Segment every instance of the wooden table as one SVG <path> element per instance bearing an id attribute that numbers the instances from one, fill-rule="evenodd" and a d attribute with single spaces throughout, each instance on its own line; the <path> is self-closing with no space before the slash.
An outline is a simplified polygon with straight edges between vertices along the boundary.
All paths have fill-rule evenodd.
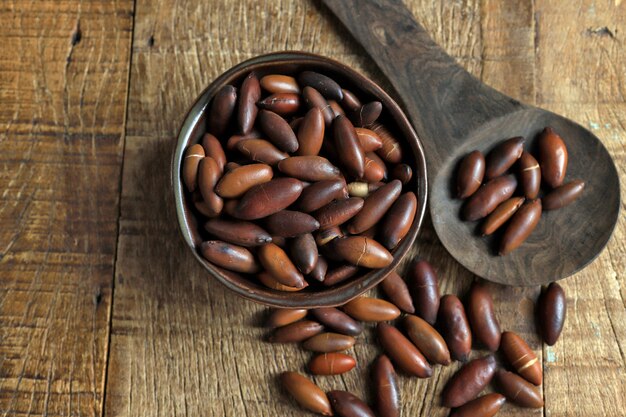
<path id="1" fill-rule="evenodd" d="M 309 355 L 295 346 L 275 346 L 261 341 L 266 331 L 260 327 L 266 308 L 236 298 L 206 276 L 179 239 L 170 199 L 169 164 L 174 138 L 185 111 L 198 93 L 226 68 L 258 54 L 285 49 L 310 51 L 341 60 L 386 85 L 375 66 L 319 1 L 143 0 L 49 0 L 27 1 L 13 0 L 0 3 L 0 369 L 0 413 L 4 416 L 48 415 L 139 416 L 305 416 L 277 385 L 276 375 L 285 370 L 303 370 Z M 410 0 L 407 5 L 441 45 L 476 76 L 513 97 L 571 117 L 597 134 L 615 158 L 626 196 L 626 49 L 626 3 L 621 0 L 455 0 Z M 554 348 L 540 345 L 531 314 L 539 288 L 518 289 L 492 286 L 501 325 L 526 337 L 543 361 L 545 409 L 531 412 L 506 405 L 500 415 L 595 416 L 626 415 L 626 223 L 623 213 L 609 246 L 589 268 L 562 282 L 568 296 L 568 318 L 562 337 Z M 430 380 L 402 378 L 404 416 L 444 416 L 448 412 L 438 405 L 442 387 L 459 364 L 437 369 Z M 440 272 L 442 293 L 464 294 L 473 277 L 445 253 L 427 220 L 413 253 L 431 261 Z M 345 376 L 316 379 L 323 388 L 348 389 L 368 398 L 368 365 L 379 351 L 370 329 L 353 350 L 361 366 Z"/>

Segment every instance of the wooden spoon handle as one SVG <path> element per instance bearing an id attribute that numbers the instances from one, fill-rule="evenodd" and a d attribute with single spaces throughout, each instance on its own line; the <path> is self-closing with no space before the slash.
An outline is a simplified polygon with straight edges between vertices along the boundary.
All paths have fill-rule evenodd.
<path id="1" fill-rule="evenodd" d="M 430 172 L 435 175 L 447 155 L 465 139 L 472 130 L 492 119 L 524 107 L 519 102 L 498 92 L 482 83 L 457 64 L 454 59 L 435 43 L 421 25 L 416 22 L 411 13 L 400 0 L 323 0 L 326 5 L 341 21 L 377 64 L 395 88 L 426 150 Z"/>

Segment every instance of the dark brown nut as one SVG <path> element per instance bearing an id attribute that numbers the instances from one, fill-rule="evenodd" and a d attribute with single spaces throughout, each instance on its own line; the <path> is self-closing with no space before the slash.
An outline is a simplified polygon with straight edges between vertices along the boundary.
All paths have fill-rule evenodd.
<path id="1" fill-rule="evenodd" d="M 315 218 L 319 221 L 321 230 L 341 225 L 355 216 L 362 208 L 364 203 L 363 199 L 356 197 L 351 197 L 347 199 L 337 200 L 332 202 L 324 206 L 314 213 Z"/>
<path id="2" fill-rule="evenodd" d="M 359 271 L 358 267 L 351 265 L 343 265 L 328 271 L 324 280 L 323 283 L 324 286 L 330 286 L 338 284 L 347 280 L 355 275 Z"/>
<path id="3" fill-rule="evenodd" d="M 555 344 L 561 333 L 565 322 L 566 314 L 566 297 L 563 289 L 559 284 L 552 282 L 542 293 L 537 308 L 538 312 L 539 326 L 541 330 L 541 334 L 545 343 L 551 346 Z"/>
<path id="4" fill-rule="evenodd" d="M 324 257 L 318 256 L 317 262 L 314 267 L 312 271 L 308 275 L 308 277 L 317 281 L 322 282 L 324 281 L 327 273 L 328 268 L 328 264 Z"/>
<path id="5" fill-rule="evenodd" d="M 540 390 L 535 386 L 513 372 L 509 372 L 499 368 L 496 373 L 496 379 L 499 392 L 506 396 L 507 399 L 516 405 L 527 408 L 543 408 L 544 402 Z"/>
<path id="6" fill-rule="evenodd" d="M 334 113 L 332 109 L 326 100 L 320 92 L 315 89 L 308 86 L 303 89 L 303 98 L 305 102 L 309 108 L 317 108 L 321 111 L 325 124 L 327 128 L 331 126 L 335 117 Z"/>
<path id="7" fill-rule="evenodd" d="M 324 326 L 317 322 L 310 320 L 301 320 L 288 325 L 277 328 L 270 334 L 268 341 L 272 343 L 299 343 L 323 332 Z"/>
<path id="8" fill-rule="evenodd" d="M 391 206 L 399 196 L 402 190 L 402 183 L 398 180 L 394 180 L 384 185 L 369 195 L 365 201 L 362 209 L 351 221 L 347 228 L 348 232 L 352 234 L 359 234 L 370 228 L 381 220 Z"/>
<path id="9" fill-rule="evenodd" d="M 299 321 L 304 318 L 307 314 L 308 310 L 304 309 L 283 309 L 279 308 L 272 311 L 266 322 L 266 327 L 275 328 L 285 326 Z"/>
<path id="10" fill-rule="evenodd" d="M 295 292 L 300 291 L 308 286 L 308 283 L 305 282 L 305 286 L 301 288 L 288 286 L 282 284 L 275 279 L 272 275 L 267 272 L 262 272 L 257 275 L 257 277 L 262 284 L 271 289 L 279 291 L 288 292 Z"/>
<path id="11" fill-rule="evenodd" d="M 257 103 L 260 108 L 271 111 L 280 115 L 288 115 L 296 112 L 300 105 L 300 95 L 292 93 L 275 93 L 265 98 Z"/>
<path id="12" fill-rule="evenodd" d="M 283 152 L 277 148 L 271 143 L 266 140 L 260 139 L 245 139 L 237 143 L 236 149 L 249 159 L 253 161 L 264 163 L 272 166 L 276 165 L 282 160 L 289 157 L 288 153 Z"/>
<path id="13" fill-rule="evenodd" d="M 319 73 L 311 71 L 303 71 L 298 77 L 298 81 L 300 85 L 309 86 L 314 88 L 321 93 L 324 97 L 328 99 L 341 101 L 343 98 L 343 93 L 341 88 L 334 80 L 329 77 Z"/>
<path id="14" fill-rule="evenodd" d="M 290 257 L 295 266 L 304 274 L 308 274 L 313 271 L 318 262 L 318 249 L 314 237 L 309 233 L 298 236 L 293 239 L 289 248 Z"/>
<path id="15" fill-rule="evenodd" d="M 224 85 L 216 94 L 212 101 L 208 115 L 208 131 L 215 136 L 221 136 L 226 130 L 234 113 L 237 101 L 237 91 L 235 87 L 231 85 Z"/>
<path id="16" fill-rule="evenodd" d="M 271 93 L 291 93 L 298 94 L 300 93 L 300 89 L 297 82 L 295 78 L 290 76 L 279 74 L 271 74 L 265 76 L 261 78 L 260 83 L 261 87 L 267 91 Z"/>
<path id="17" fill-rule="evenodd" d="M 506 359 L 517 372 L 528 381 L 539 386 L 542 382 L 542 369 L 541 364 L 534 352 L 522 338 L 514 332 L 507 331 L 502 333 L 501 349 Z"/>
<path id="18" fill-rule="evenodd" d="M 357 178 L 362 178 L 364 174 L 365 164 L 365 155 L 359 141 L 353 125 L 345 116 L 337 116 L 332 124 L 333 128 L 334 143 L 338 154 L 338 158 L 345 168 L 348 174 Z"/>
<path id="19" fill-rule="evenodd" d="M 352 336 L 357 336 L 362 333 L 363 329 L 362 325 L 340 310 L 333 307 L 328 307 L 324 308 L 320 308 L 311 310 L 313 317 L 321 323 L 328 329 L 344 334 Z"/>
<path id="20" fill-rule="evenodd" d="M 253 254 L 247 249 L 239 246 L 220 241 L 206 241 L 201 244 L 200 251 L 205 259 L 216 265 L 231 271 L 246 273 L 255 273 L 259 271 L 259 266 L 255 259 Z"/>
<path id="21" fill-rule="evenodd" d="M 581 195 L 585 185 L 583 181 L 579 180 L 575 180 L 556 188 L 545 196 L 542 200 L 542 206 L 543 210 L 554 210 L 559 209 L 568 205 L 577 199 Z"/>
<path id="22" fill-rule="evenodd" d="M 343 115 L 345 116 L 346 114 L 342 107 L 341 106 L 337 101 L 333 100 L 329 100 L 328 102 L 330 106 L 333 111 L 335 117 L 339 115 Z"/>
<path id="23" fill-rule="evenodd" d="M 463 219 L 469 221 L 475 221 L 487 216 L 500 204 L 510 198 L 511 198 L 517 187 L 517 181 L 514 175 L 508 175 L 492 179 L 488 182 L 477 191 L 468 199 L 463 208 L 462 215 Z"/>
<path id="24" fill-rule="evenodd" d="M 459 407 L 476 398 L 491 381 L 496 371 L 496 361 L 492 354 L 488 356 L 472 360 L 466 364 L 450 379 L 445 388 L 442 395 L 442 404 L 446 407 L 452 408 Z"/>
<path id="25" fill-rule="evenodd" d="M 275 279 L 283 285 L 299 288 L 303 288 L 305 286 L 305 282 L 303 276 L 297 269 L 283 249 L 271 242 L 260 247 L 257 251 L 257 255 L 261 264 L 272 276 Z"/>
<path id="26" fill-rule="evenodd" d="M 347 189 L 350 196 L 357 197 L 365 198 L 385 184 L 381 182 L 379 183 L 354 182 L 352 182 L 347 185 Z"/>
<path id="27" fill-rule="evenodd" d="M 308 368 L 311 373 L 315 375 L 336 375 L 345 373 L 353 369 L 356 365 L 356 360 L 351 356 L 341 353 L 333 352 L 331 353 L 326 353 L 318 355 L 312 358 L 308 365 Z"/>
<path id="28" fill-rule="evenodd" d="M 306 340 L 303 344 L 304 349 L 316 352 L 328 353 L 348 350 L 354 345 L 356 341 L 354 337 L 337 333 L 327 332 L 316 335 L 311 338 Z"/>
<path id="29" fill-rule="evenodd" d="M 256 103 L 261 98 L 261 93 L 260 84 L 255 73 L 251 72 L 243 81 L 240 91 L 238 113 L 237 113 L 240 132 L 242 134 L 248 134 L 252 129 L 256 119 L 258 110 Z"/>
<path id="30" fill-rule="evenodd" d="M 520 157 L 523 151 L 524 141 L 524 137 L 514 137 L 503 142 L 498 145 L 487 155 L 486 160 L 485 179 L 488 180 L 492 179 L 504 174 Z"/>
<path id="31" fill-rule="evenodd" d="M 203 148 L 200 144 L 195 144 L 188 148 L 185 153 L 182 171 L 182 175 L 183 181 L 188 190 L 192 192 L 196 190 L 198 181 L 198 169 L 200 161 L 206 156 Z"/>
<path id="32" fill-rule="evenodd" d="M 204 226 L 206 231 L 223 241 L 241 246 L 248 247 L 258 246 L 263 244 L 272 242 L 272 238 L 270 234 L 259 226 L 251 222 L 239 221 L 234 221 L 216 218 L 208 220 Z"/>
<path id="33" fill-rule="evenodd" d="M 378 339 L 384 351 L 399 368 L 407 374 L 421 378 L 427 378 L 432 376 L 432 369 L 420 351 L 396 328 L 386 323 L 378 323 L 377 328 L 377 333 Z"/>
<path id="34" fill-rule="evenodd" d="M 293 237 L 313 232 L 319 228 L 319 222 L 313 217 L 305 213 L 289 210 L 282 210 L 269 216 L 265 220 L 265 224 L 268 231 L 273 235 L 285 237 Z"/>
<path id="35" fill-rule="evenodd" d="M 499 205 L 485 220 L 481 226 L 481 232 L 483 236 L 490 235 L 493 233 L 511 218 L 520 207 L 521 207 L 525 200 L 523 197 L 512 197 Z"/>
<path id="36" fill-rule="evenodd" d="M 219 215 L 223 208 L 223 199 L 215 193 L 215 187 L 221 175 L 221 171 L 213 158 L 209 157 L 205 157 L 200 162 L 198 168 L 198 188 L 201 194 L 205 204 L 208 209 L 208 217 L 215 217 Z"/>
<path id="37" fill-rule="evenodd" d="M 344 235 L 341 229 L 335 226 L 323 229 L 316 233 L 315 238 L 317 244 L 320 248 L 337 238 L 345 236 Z"/>
<path id="38" fill-rule="evenodd" d="M 511 252 L 521 245 L 530 235 L 537 225 L 540 219 L 542 210 L 541 200 L 535 200 L 526 203 L 519 208 L 512 217 L 503 235 L 499 252 L 500 255 L 505 255 Z"/>
<path id="39" fill-rule="evenodd" d="M 521 156 L 518 163 L 519 175 L 522 188 L 523 189 L 525 198 L 530 199 L 536 199 L 539 193 L 541 182 L 541 171 L 538 161 L 529 153 L 524 151 Z"/>
<path id="40" fill-rule="evenodd" d="M 375 361 L 373 367 L 373 375 L 376 407 L 379 417 L 400 417 L 400 390 L 397 383 L 396 373 L 392 364 L 388 357 L 382 353 Z"/>
<path id="41" fill-rule="evenodd" d="M 332 241 L 333 249 L 338 255 L 351 264 L 367 268 L 377 269 L 387 267 L 393 260 L 393 255 L 379 243 L 372 239 L 361 236 L 350 236 L 336 239 Z"/>
<path id="42" fill-rule="evenodd" d="M 415 309 L 408 287 L 403 278 L 394 271 L 393 271 L 381 282 L 381 287 L 388 299 L 400 309 L 408 313 L 414 313 Z"/>
<path id="43" fill-rule="evenodd" d="M 546 127 L 542 132 L 538 140 L 539 162 L 541 169 L 541 175 L 544 182 L 550 187 L 555 188 L 561 186 L 564 180 L 568 163 L 568 152 L 565 144 L 562 138 L 550 127 Z"/>
<path id="44" fill-rule="evenodd" d="M 451 353 L 453 359 L 465 362 L 469 357 L 472 345 L 472 335 L 463 305 L 456 295 L 448 295 L 442 296 L 441 300 L 437 322 L 441 326 L 442 334 Z"/>
<path id="45" fill-rule="evenodd" d="M 333 409 L 339 417 L 375 417 L 374 413 L 366 403 L 353 394 L 345 391 L 331 391 L 327 394 Z"/>
<path id="46" fill-rule="evenodd" d="M 297 151 L 297 155 L 305 156 L 310 155 L 314 156 L 319 154 L 324 140 L 325 126 L 323 115 L 319 108 L 313 106 L 306 114 L 300 123 L 297 130 L 297 138 L 299 143 L 299 147 Z"/>
<path id="47" fill-rule="evenodd" d="M 296 156 L 287 158 L 279 162 L 278 169 L 283 173 L 288 176 L 299 179 L 303 181 L 311 181 L 311 182 L 335 179 L 341 175 L 340 170 L 332 164 L 326 158 L 318 156 Z"/>
<path id="48" fill-rule="evenodd" d="M 376 151 L 381 158 L 387 162 L 394 164 L 402 162 L 402 150 L 399 142 L 384 125 L 376 123 L 369 128 L 378 134 L 382 141 L 382 147 Z"/>
<path id="49" fill-rule="evenodd" d="M 246 192 L 235 209 L 235 217 L 245 220 L 251 220 L 266 217 L 274 213 L 281 211 L 296 201 L 302 192 L 303 186 L 301 182 L 292 178 L 277 178 L 267 182 L 253 187 Z"/>
<path id="50" fill-rule="evenodd" d="M 500 394 L 492 393 L 480 397 L 451 412 L 450 417 L 491 417 L 495 416 L 506 401 L 506 398 Z"/>
<path id="51" fill-rule="evenodd" d="M 398 164 L 393 167 L 391 174 L 391 178 L 400 180 L 404 186 L 405 185 L 408 184 L 412 177 L 412 170 L 410 166 L 406 164 Z"/>
<path id="52" fill-rule="evenodd" d="M 215 192 L 223 198 L 237 198 L 242 196 L 254 186 L 268 182 L 273 178 L 273 170 L 269 165 L 263 164 L 250 164 L 241 166 L 225 173 L 215 187 Z"/>
<path id="53" fill-rule="evenodd" d="M 339 200 L 346 199 L 349 197 L 345 181 L 340 178 L 338 179 L 326 180 L 317 182 L 304 189 L 297 203 L 300 210 L 304 212 L 311 212 L 321 208 L 328 204 L 334 200 Z"/>
<path id="54" fill-rule="evenodd" d="M 343 98 L 341 101 L 342 106 L 349 111 L 354 112 L 358 110 L 362 107 L 362 103 L 350 90 L 342 89 L 343 94 Z"/>
<path id="55" fill-rule="evenodd" d="M 485 159 L 483 154 L 479 151 L 475 150 L 463 158 L 459 166 L 457 174 L 457 198 L 464 199 L 469 197 L 479 189 L 483 181 L 485 170 Z"/>
<path id="56" fill-rule="evenodd" d="M 227 162 L 226 156 L 222 146 L 220 142 L 214 135 L 208 133 L 203 136 L 202 142 L 202 146 L 205 151 L 206 156 L 212 157 L 216 162 L 223 173 L 224 169 Z"/>
<path id="57" fill-rule="evenodd" d="M 419 260 L 413 264 L 409 271 L 408 286 L 412 293 L 413 298 L 416 311 L 415 314 L 423 319 L 431 325 L 434 325 L 436 321 L 440 303 L 440 298 L 437 275 L 432 266 L 427 261 Z"/>
<path id="58" fill-rule="evenodd" d="M 382 103 L 378 101 L 373 101 L 363 105 L 357 112 L 353 113 L 352 118 L 355 124 L 360 127 L 371 126 L 377 120 L 380 115 L 382 111 Z"/>
<path id="59" fill-rule="evenodd" d="M 417 198 L 413 192 L 407 192 L 399 197 L 390 208 L 384 217 L 380 229 L 380 240 L 383 245 L 390 250 L 394 249 L 408 233 L 414 220 L 417 210 Z"/>
<path id="60" fill-rule="evenodd" d="M 443 338 L 433 327 L 420 317 L 410 315 L 405 316 L 405 327 L 409 338 L 430 362 L 440 364 L 446 366 L 451 363 L 450 353 L 446 344 Z"/>
<path id="61" fill-rule="evenodd" d="M 313 412 L 326 416 L 332 416 L 333 412 L 328 398 L 324 392 L 315 384 L 307 378 L 295 372 L 284 372 L 281 376 L 281 381 L 283 386 L 301 407 Z"/>
<path id="62" fill-rule="evenodd" d="M 492 296 L 485 284 L 475 281 L 471 287 L 468 296 L 467 314 L 475 340 L 491 351 L 494 352 L 498 350 L 501 338 L 501 330 L 497 319 L 495 315 Z"/>
<path id="63" fill-rule="evenodd" d="M 372 152 L 377 150 L 382 147 L 382 140 L 377 133 L 369 129 L 356 127 L 355 130 L 360 144 L 364 152 Z"/>
<path id="64" fill-rule="evenodd" d="M 345 304 L 343 307 L 344 312 L 356 320 L 367 322 L 371 322 L 390 321 L 396 319 L 400 314 L 400 310 L 394 305 L 384 300 L 380 299 L 361 296 L 354 299 Z"/>
<path id="65" fill-rule="evenodd" d="M 268 110 L 260 110 L 257 117 L 258 122 L 261 129 L 267 136 L 269 140 L 281 150 L 290 153 L 296 152 L 299 146 L 297 138 L 287 121 L 277 114 Z"/>

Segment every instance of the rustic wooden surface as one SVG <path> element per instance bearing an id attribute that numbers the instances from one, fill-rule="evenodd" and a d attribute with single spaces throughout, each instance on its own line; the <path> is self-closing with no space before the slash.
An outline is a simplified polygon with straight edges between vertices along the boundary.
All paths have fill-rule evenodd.
<path id="1" fill-rule="evenodd" d="M 206 278 L 177 235 L 169 189 L 169 160 L 175 134 L 189 104 L 215 76 L 238 62 L 261 53 L 286 49 L 311 51 L 339 59 L 386 85 L 375 67 L 329 13 L 316 1 L 201 1 L 193 0 L 41 1 L 11 1 L 0 3 L 0 186 L 0 412 L 4 416 L 49 415 L 166 416 L 305 416 L 276 384 L 276 375 L 283 370 L 302 370 L 310 355 L 293 346 L 276 346 L 262 342 L 264 307 L 240 300 Z M 475 76 L 514 97 L 565 115 L 592 129 L 603 141 L 617 162 L 623 193 L 626 188 L 626 66 L 623 29 L 626 22 L 626 5 L 620 0 L 531 0 L 517 1 L 487 0 L 410 0 L 406 4 L 440 44 Z M 500 415 L 599 416 L 626 415 L 626 223 L 623 213 L 608 248 L 590 267 L 563 282 L 569 302 L 567 325 L 556 347 L 542 346 L 536 336 L 531 312 L 538 288 L 516 289 L 492 285 L 502 326 L 524 334 L 544 362 L 546 408 L 530 412 L 506 405 Z M 442 386 L 458 365 L 438 369 L 431 380 L 402 379 L 404 416 L 445 416 L 447 411 L 438 405 Z M 444 252 L 428 221 L 413 251 L 438 267 L 443 292 L 462 294 L 473 278 Z M 323 388 L 348 389 L 367 397 L 368 364 L 379 350 L 369 330 L 354 349 L 360 368 L 341 377 L 316 378 Z"/>

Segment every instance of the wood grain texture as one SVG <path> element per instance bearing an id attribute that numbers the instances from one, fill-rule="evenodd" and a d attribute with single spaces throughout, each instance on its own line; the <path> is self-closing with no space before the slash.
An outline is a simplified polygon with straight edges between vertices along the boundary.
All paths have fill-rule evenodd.
<path id="1" fill-rule="evenodd" d="M 132 1 L 43 1 L 39 2 L 5 1 L 0 6 L 0 159 L 0 400 L 0 412 L 3 416 L 50 415 L 102 415 L 111 305 L 111 291 L 116 244 L 119 195 L 132 20 Z"/>

